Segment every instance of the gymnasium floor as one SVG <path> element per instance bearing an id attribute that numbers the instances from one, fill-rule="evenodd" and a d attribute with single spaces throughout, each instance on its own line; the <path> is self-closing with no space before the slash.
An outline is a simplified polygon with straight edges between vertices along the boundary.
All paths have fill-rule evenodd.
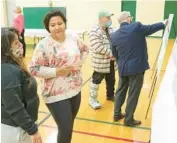
<path id="1" fill-rule="evenodd" d="M 88 104 L 89 94 L 89 81 L 92 74 L 91 63 L 90 56 L 85 63 L 83 67 L 83 79 L 84 79 L 82 91 L 82 100 L 79 112 L 75 121 L 73 133 L 72 143 L 132 143 L 147 143 L 149 139 L 150 135 L 151 123 L 151 116 L 152 110 L 150 109 L 147 120 L 145 116 L 149 100 L 148 96 L 152 81 L 151 77 L 152 73 L 152 69 L 148 70 L 145 75 L 145 78 L 143 87 L 135 115 L 135 118 L 142 121 L 142 125 L 137 127 L 127 127 L 123 125 L 123 121 L 117 122 L 113 122 L 113 103 L 109 101 L 106 101 L 105 88 L 105 81 L 100 85 L 99 96 L 99 100 L 104 107 L 100 110 L 92 110 Z M 56 143 L 56 136 L 57 132 L 56 125 L 44 103 L 40 96 L 40 101 L 39 118 L 38 122 L 40 126 L 39 127 L 40 132 L 42 136 L 44 143 Z M 149 61 L 152 68 L 161 44 L 161 39 L 153 38 L 147 38 L 148 43 Z M 168 59 L 172 49 L 174 41 L 169 39 L 168 49 L 167 47 L 163 68 L 161 74 L 162 79 L 168 60 Z M 30 62 L 32 56 L 33 50 L 32 46 L 28 45 L 27 52 L 26 61 Z M 116 71 L 116 82 L 115 89 L 117 88 L 118 82 L 118 74 Z M 156 88 L 154 98 L 157 93 L 159 82 Z M 27 39 L 27 44 L 31 44 L 31 40 Z M 123 110 L 123 112 L 125 108 L 125 104 Z M 40 90 L 38 94 L 40 95 Z M 86 42 L 88 41 L 86 38 Z"/>

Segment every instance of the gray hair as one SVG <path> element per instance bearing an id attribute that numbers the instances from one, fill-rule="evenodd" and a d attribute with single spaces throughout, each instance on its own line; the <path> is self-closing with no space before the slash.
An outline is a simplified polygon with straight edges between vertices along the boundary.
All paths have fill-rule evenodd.
<path id="1" fill-rule="evenodd" d="M 118 21 L 121 25 L 122 22 L 125 22 L 126 18 L 132 15 L 130 13 L 129 11 L 122 11 L 118 19 Z"/>

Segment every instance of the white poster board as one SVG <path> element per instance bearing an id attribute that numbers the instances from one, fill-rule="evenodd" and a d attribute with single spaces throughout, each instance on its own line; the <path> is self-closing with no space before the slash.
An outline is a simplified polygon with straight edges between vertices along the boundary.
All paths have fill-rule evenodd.
<path id="1" fill-rule="evenodd" d="M 159 77 L 162 66 L 165 54 L 165 53 L 168 43 L 170 33 L 173 20 L 174 14 L 170 14 L 168 19 L 168 23 L 165 29 L 162 41 L 162 44 L 160 48 L 160 52 L 157 62 L 157 80 Z"/>
<path id="2" fill-rule="evenodd" d="M 174 97 L 175 101 L 176 109 L 177 111 L 177 37 L 174 45 L 174 52 L 172 53 L 173 55 L 173 61 L 176 68 L 176 70 L 175 77 L 173 81 L 173 85 L 172 89 L 174 93 L 176 93 Z"/>
<path id="3" fill-rule="evenodd" d="M 164 75 L 163 79 L 158 92 L 155 102 L 153 106 L 152 115 L 151 135 L 151 143 L 177 143 L 177 136 L 176 138 L 177 132 L 177 37 L 170 57 L 165 74 Z"/>

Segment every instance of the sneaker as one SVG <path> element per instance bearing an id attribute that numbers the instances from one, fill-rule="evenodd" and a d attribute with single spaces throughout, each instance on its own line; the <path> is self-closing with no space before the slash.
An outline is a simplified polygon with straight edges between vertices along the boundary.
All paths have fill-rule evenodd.
<path id="1" fill-rule="evenodd" d="M 89 102 L 89 104 L 94 110 L 102 108 L 101 107 L 101 105 L 97 99 L 93 99 L 91 98 Z"/>

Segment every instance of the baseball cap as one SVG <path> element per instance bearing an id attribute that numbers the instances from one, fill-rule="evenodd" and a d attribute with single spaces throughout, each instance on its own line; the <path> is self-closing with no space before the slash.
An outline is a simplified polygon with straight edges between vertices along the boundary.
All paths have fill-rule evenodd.
<path id="1" fill-rule="evenodd" d="M 99 18 L 105 17 L 109 17 L 115 15 L 111 13 L 106 10 L 101 10 L 98 15 Z"/>

